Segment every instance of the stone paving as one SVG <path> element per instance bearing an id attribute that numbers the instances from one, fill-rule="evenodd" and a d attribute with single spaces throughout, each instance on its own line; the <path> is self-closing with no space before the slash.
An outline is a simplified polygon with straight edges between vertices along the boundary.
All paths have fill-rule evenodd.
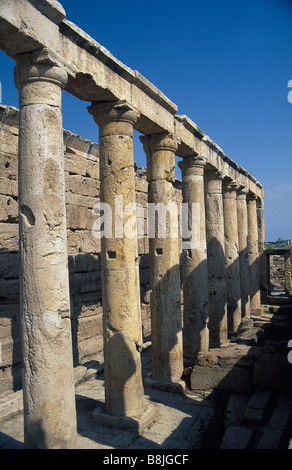
<path id="1" fill-rule="evenodd" d="M 207 429 L 214 418 L 215 410 L 213 398 L 194 394 L 189 396 L 160 391 L 153 389 L 145 389 L 145 398 L 148 402 L 155 403 L 159 411 L 159 418 L 139 436 L 127 431 L 107 428 L 94 423 L 92 419 L 92 412 L 104 399 L 104 387 L 103 374 L 101 373 L 96 376 L 77 385 L 76 390 L 76 401 L 78 434 L 77 449 L 185 449 L 200 448 L 202 444 L 203 431 Z M 20 412 L 13 418 L 0 422 L 0 449 L 23 449 L 23 413 Z M 143 375 L 147 374 L 151 365 L 151 350 L 149 349 L 143 353 Z"/>
<path id="2" fill-rule="evenodd" d="M 284 391 L 271 397 L 271 392 L 257 389 L 252 395 L 209 391 L 209 392 L 178 394 L 152 389 L 145 388 L 145 401 L 158 407 L 159 417 L 139 435 L 133 432 L 104 427 L 93 422 L 93 410 L 104 402 L 104 386 L 102 366 L 98 373 L 76 385 L 77 426 L 78 430 L 77 449 L 126 450 L 157 450 L 173 449 L 187 453 L 194 449 L 243 449 L 256 448 L 269 449 L 292 448 L 291 429 L 291 391 Z M 14 394 L 12 401 L 8 402 L 6 412 L 7 418 L 3 420 L 3 404 L 0 400 L 0 449 L 23 449 L 23 428 L 22 395 L 20 390 Z M 149 376 L 151 368 L 151 349 L 149 348 L 142 352 L 143 377 Z M 286 441 L 283 447 L 283 435 Z M 13 416 L 9 418 L 9 411 Z"/>

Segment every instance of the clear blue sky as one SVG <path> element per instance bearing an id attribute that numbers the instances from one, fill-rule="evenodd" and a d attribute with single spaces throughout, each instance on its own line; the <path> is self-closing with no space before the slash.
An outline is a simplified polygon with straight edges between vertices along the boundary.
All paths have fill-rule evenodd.
<path id="1" fill-rule="evenodd" d="M 265 195 L 266 241 L 292 237 L 292 104 L 288 100 L 288 83 L 292 76 L 292 0 L 180 0 L 150 0 L 146 2 L 109 0 L 105 2 L 94 0 L 63 0 L 62 4 L 69 20 L 74 22 L 130 68 L 138 70 L 178 106 L 178 114 L 186 114 L 234 160 L 257 178 L 264 185 Z M 63 111 L 64 127 L 94 141 L 98 141 L 98 132 L 92 118 L 86 110 L 87 103 L 79 101 L 65 92 L 63 98 Z M 13 61 L 0 52 L 0 80 L 2 84 L 2 103 L 17 106 L 17 93 L 13 84 Z M 142 147 L 135 131 L 134 141 L 135 159 L 140 166 L 146 164 Z"/>

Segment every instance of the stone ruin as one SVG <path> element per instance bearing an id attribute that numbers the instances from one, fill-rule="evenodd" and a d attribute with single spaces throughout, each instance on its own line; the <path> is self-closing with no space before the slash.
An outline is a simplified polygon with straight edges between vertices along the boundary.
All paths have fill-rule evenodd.
<path id="1" fill-rule="evenodd" d="M 137 71 L 131 70 L 65 17 L 63 7 L 54 0 L 19 0 L 17 9 L 12 0 L 2 0 L 0 7 L 0 48 L 15 60 L 15 84 L 19 92 L 19 111 L 12 107 L 0 106 L 0 299 L 0 338 L 1 342 L 0 395 L 23 388 L 24 440 L 25 448 L 76 448 L 75 380 L 86 378 L 86 370 L 103 365 L 105 387 L 105 407 L 94 410 L 95 419 L 106 426 L 129 428 L 134 422 L 139 434 L 158 416 L 155 406 L 145 400 L 144 388 L 155 388 L 181 394 L 215 389 L 251 392 L 254 387 L 291 387 L 291 369 L 286 350 L 276 347 L 271 336 L 271 299 L 268 254 L 264 249 L 263 186 L 244 169 L 238 165 L 187 116 L 177 114 L 177 107 Z M 120 220 L 116 205 L 117 197 L 123 197 L 123 205 L 146 209 L 134 219 L 143 226 L 147 223 L 147 205 L 186 204 L 199 210 L 199 224 L 194 245 L 180 232 L 177 237 L 160 236 L 156 227 L 153 236 L 114 236 L 98 238 L 92 229 L 98 213 L 91 212 L 101 202 L 112 208 L 113 230 L 125 229 L 134 212 Z M 62 129 L 61 93 L 63 89 L 86 102 L 99 132 L 99 145 Z M 147 169 L 138 169 L 134 162 L 133 129 L 141 133 L 140 139 L 147 157 Z M 151 344 L 152 373 L 143 381 L 141 355 L 146 344 Z M 287 286 L 282 304 L 291 308 L 291 252 L 285 258 Z M 276 330 L 291 332 L 287 318 L 277 317 Z M 181 181 L 175 179 L 175 156 L 180 157 Z M 171 232 L 174 218 L 166 219 L 167 236 Z M 266 343 L 257 328 L 266 326 Z M 181 227 L 178 215 L 175 224 Z"/>

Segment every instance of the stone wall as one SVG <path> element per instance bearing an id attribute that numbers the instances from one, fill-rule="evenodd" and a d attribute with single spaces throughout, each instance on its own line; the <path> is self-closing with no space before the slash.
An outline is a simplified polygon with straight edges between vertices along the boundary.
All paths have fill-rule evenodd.
<path id="1" fill-rule="evenodd" d="M 100 240 L 94 237 L 91 229 L 96 218 L 92 211 L 99 200 L 99 152 L 98 145 L 68 131 L 64 131 L 65 170 L 68 255 L 68 264 L 70 279 L 71 317 L 74 365 L 87 364 L 94 367 L 95 361 L 102 362 L 103 348 L 102 325 L 102 305 L 100 263 Z M 19 310 L 18 199 L 17 165 L 18 143 L 18 110 L 12 107 L 0 106 L 0 338 L 2 357 L 0 365 L 0 394 L 12 388 L 17 390 L 21 385 L 21 356 Z M 144 342 L 149 341 L 151 332 L 150 315 L 150 299 L 148 238 L 138 238 L 138 247 L 140 266 L 140 283 L 143 337 Z M 148 185 L 146 177 L 146 169 L 136 167 L 135 177 L 136 191 L 136 201 L 146 209 Z M 181 202 L 181 193 L 180 182 L 175 182 L 177 201 Z"/>

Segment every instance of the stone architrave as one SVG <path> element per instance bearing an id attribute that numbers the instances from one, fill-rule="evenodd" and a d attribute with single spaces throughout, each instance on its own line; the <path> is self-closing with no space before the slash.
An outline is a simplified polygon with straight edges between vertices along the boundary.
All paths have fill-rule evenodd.
<path id="1" fill-rule="evenodd" d="M 184 357 L 190 360 L 195 360 L 199 353 L 206 353 L 209 348 L 209 335 L 208 322 L 209 318 L 208 309 L 208 281 L 207 258 L 206 231 L 204 189 L 204 168 L 206 164 L 205 158 L 193 155 L 185 158 L 179 165 L 182 171 L 182 184 L 183 202 L 188 204 L 188 225 L 194 234 L 195 227 L 190 227 L 192 219 L 193 204 L 199 204 L 199 219 L 195 221 L 199 226 L 199 236 L 197 241 L 190 249 L 183 249 L 182 254 L 182 277 L 184 305 L 183 322 L 183 347 Z"/>
<path id="2" fill-rule="evenodd" d="M 209 309 L 209 325 L 210 347 L 219 347 L 226 342 L 228 337 L 227 322 L 227 290 L 225 276 L 225 259 L 224 222 L 223 207 L 222 186 L 223 174 L 217 170 L 209 170 L 205 172 L 205 195 L 206 217 L 207 262 L 208 268 Z"/>
<path id="3" fill-rule="evenodd" d="M 105 412 L 114 417 L 125 417 L 139 420 L 144 411 L 144 393 L 141 369 L 141 359 L 142 335 L 137 237 L 136 233 L 131 237 L 126 234 L 126 225 L 129 220 L 136 217 L 133 142 L 133 126 L 137 118 L 137 112 L 126 101 L 94 103 L 88 108 L 99 128 L 100 164 L 100 184 L 101 202 L 108 204 L 112 211 L 112 232 L 101 238 L 102 299 L 103 303 L 105 400 Z M 116 196 L 123 204 L 123 208 L 133 204 L 132 214 L 118 213 L 121 207 L 116 206 Z"/>
<path id="4" fill-rule="evenodd" d="M 260 283 L 259 260 L 258 235 L 257 205 L 256 207 L 257 201 L 256 203 L 257 197 L 253 193 L 249 193 L 247 197 L 248 219 L 248 252 L 249 262 L 250 284 L 250 301 L 251 309 L 256 310 L 260 309 L 261 304 L 260 293 Z"/>
<path id="5" fill-rule="evenodd" d="M 238 240 L 237 200 L 236 202 L 238 184 L 227 179 L 223 181 L 223 196 L 224 218 L 225 248 L 225 259 L 226 271 L 225 276 L 227 288 L 227 314 L 228 330 L 230 335 L 234 334 L 237 330 L 241 322 L 241 299 L 240 274 Z"/>
<path id="6" fill-rule="evenodd" d="M 241 296 L 241 301 L 242 317 L 250 317 L 250 296 L 249 273 L 248 248 L 248 229 L 247 206 L 246 197 L 249 189 L 243 188 L 239 188 L 237 195 L 237 206 L 238 228 L 238 242 L 239 252 L 240 274 Z"/>
<path id="7" fill-rule="evenodd" d="M 61 68 L 50 63 L 41 63 L 37 59 L 37 55 L 24 54 L 17 59 L 15 71 L 15 82 L 19 92 L 20 121 L 19 136 L 19 225 L 20 247 L 20 302 L 23 366 L 24 434 L 24 444 L 26 448 L 40 449 L 74 448 L 76 441 L 76 419 L 71 330 L 65 202 L 64 155 L 61 102 L 61 92 L 67 81 L 67 73 Z"/>
<path id="8" fill-rule="evenodd" d="M 267 257 L 265 254 L 265 230 L 264 207 L 264 202 L 262 198 L 257 198 L 256 205 L 257 203 L 257 212 L 258 234 L 258 239 L 259 261 L 260 288 L 261 303 L 267 303 L 268 289 L 268 272 Z"/>
<path id="9" fill-rule="evenodd" d="M 152 381 L 178 384 L 178 391 L 182 389 L 180 380 L 183 370 L 182 331 L 182 323 L 180 289 L 179 241 L 178 234 L 178 208 L 174 201 L 174 192 L 173 183 L 175 176 L 175 154 L 178 144 L 171 134 L 165 133 L 140 137 L 147 157 L 148 201 L 148 221 L 150 282 L 152 290 L 150 302 L 151 310 L 152 360 Z M 164 220 L 158 220 L 159 224 L 156 223 L 159 212 L 155 212 L 155 218 L 150 216 L 150 207 L 160 207 L 162 215 L 165 210 L 170 209 Z M 158 227 L 166 229 L 164 233 L 159 233 Z M 175 228 L 174 233 L 173 237 L 170 232 Z"/>

